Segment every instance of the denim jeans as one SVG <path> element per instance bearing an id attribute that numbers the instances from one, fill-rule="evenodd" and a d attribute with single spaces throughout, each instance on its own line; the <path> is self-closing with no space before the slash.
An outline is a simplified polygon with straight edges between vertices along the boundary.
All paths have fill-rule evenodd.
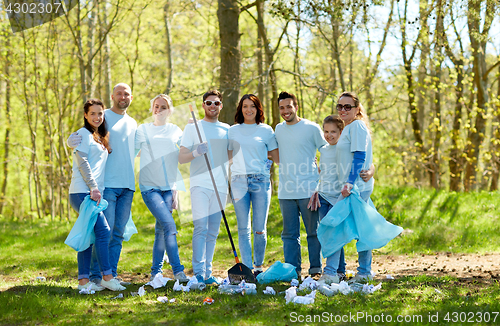
<path id="1" fill-rule="evenodd" d="M 109 263 L 108 248 L 110 229 L 102 211 L 97 217 L 96 223 L 94 227 L 95 239 L 95 245 L 92 245 L 84 251 L 78 252 L 77 256 L 78 264 L 78 279 L 82 279 L 89 278 L 92 253 L 94 246 L 99 267 L 102 275 L 107 275 L 111 274 L 111 268 Z M 86 193 L 74 193 L 69 195 L 70 204 L 75 211 L 79 212 L 80 205 L 88 194 Z"/>
<path id="2" fill-rule="evenodd" d="M 324 274 L 335 275 L 338 273 L 345 273 L 345 269 L 346 265 L 343 247 L 341 250 L 338 265 L 337 263 L 338 268 L 334 268 L 333 266 L 332 256 L 326 258 L 326 265 L 324 269 Z M 320 221 L 326 216 L 329 211 L 333 206 L 325 199 L 319 194 L 319 200 L 321 205 L 318 209 Z"/>
<path id="3" fill-rule="evenodd" d="M 371 250 L 364 251 L 358 252 L 358 263 L 359 265 L 357 269 L 359 275 L 363 275 L 363 276 L 371 274 L 372 252 Z M 336 271 L 340 269 L 338 263 L 341 253 L 341 249 L 332 255 L 332 259 L 330 267 L 332 271 Z M 360 193 L 360 197 L 367 202 L 370 197 L 372 190 L 370 191 L 365 191 Z M 338 201 L 339 201 L 345 198 L 340 194 Z M 343 252 L 343 247 L 342 250 Z"/>
<path id="4" fill-rule="evenodd" d="M 127 188 L 106 188 L 103 193 L 103 197 L 108 203 L 107 209 L 103 212 L 111 231 L 108 249 L 109 257 L 109 261 L 111 266 L 113 277 L 117 277 L 117 267 L 121 252 L 123 239 L 123 234 L 130 215 L 134 191 Z M 91 280 L 101 278 L 96 269 L 96 257 L 94 251 L 92 255 L 91 272 Z"/>
<path id="5" fill-rule="evenodd" d="M 175 222 L 172 215 L 172 194 L 171 190 L 165 191 L 155 189 L 151 189 L 141 193 L 145 204 L 156 219 L 155 232 L 155 239 L 153 249 L 153 260 L 151 270 L 151 275 L 153 276 L 159 273 L 162 274 L 163 259 L 165 250 L 166 250 L 174 275 L 184 270 L 184 266 L 180 262 L 178 247 L 176 236 L 177 232 Z"/>
<path id="6" fill-rule="evenodd" d="M 306 229 L 309 259 L 310 265 L 309 274 L 322 273 L 321 250 L 321 246 L 317 237 L 317 230 L 319 223 L 319 216 L 318 211 L 312 211 L 307 208 L 309 198 L 302 199 L 279 199 L 280 208 L 283 216 L 283 230 L 281 236 L 283 242 L 283 246 L 285 262 L 291 264 L 296 267 L 297 274 L 300 276 L 301 270 L 301 255 L 300 232 L 300 214 Z"/>
<path id="7" fill-rule="evenodd" d="M 231 188 L 233 193 L 234 205 L 238 226 L 239 248 L 243 264 L 253 270 L 253 265 L 260 266 L 263 264 L 267 242 L 267 221 L 271 194 L 270 181 L 269 177 L 263 174 L 249 174 L 247 175 L 236 175 L 232 177 Z M 253 263 L 252 262 L 252 253 L 251 230 L 252 229 L 254 238 Z M 250 225 L 250 207 L 252 207 L 252 225 Z"/>
<path id="8" fill-rule="evenodd" d="M 193 222 L 194 228 L 193 232 L 192 245 L 193 254 L 192 263 L 194 275 L 200 275 L 206 279 L 212 275 L 212 263 L 215 247 L 217 237 L 219 232 L 222 216 L 215 192 L 216 191 L 202 187 L 196 186 L 190 189 L 191 193 L 191 199 Z M 219 193 L 223 207 L 225 207 L 227 194 L 223 193 Z"/>

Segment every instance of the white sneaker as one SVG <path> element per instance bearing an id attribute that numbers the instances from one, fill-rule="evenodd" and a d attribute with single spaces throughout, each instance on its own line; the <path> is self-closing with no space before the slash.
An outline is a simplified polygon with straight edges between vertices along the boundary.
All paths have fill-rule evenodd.
<path id="1" fill-rule="evenodd" d="M 119 281 L 122 286 L 132 285 L 131 284 L 131 282 L 129 282 L 123 281 L 123 279 L 119 277 L 115 277 L 115 279 L 117 279 Z"/>
<path id="2" fill-rule="evenodd" d="M 102 286 L 112 291 L 121 291 L 126 289 L 125 287 L 121 285 L 119 281 L 115 278 L 114 278 L 109 281 L 105 281 L 104 278 L 101 282 L 101 286 Z"/>
<path id="3" fill-rule="evenodd" d="M 357 274 L 349 281 L 350 283 L 359 282 L 357 283 L 366 282 L 372 280 L 373 280 L 373 276 L 371 274 L 365 275 L 361 274 Z"/>
<path id="4" fill-rule="evenodd" d="M 179 280 L 180 283 L 184 283 L 189 282 L 189 278 L 186 276 L 184 272 L 180 272 L 174 275 L 174 280 Z"/>
<path id="5" fill-rule="evenodd" d="M 339 277 L 337 275 L 323 274 L 318 281 L 319 283 L 323 283 L 329 285 L 333 283 L 339 284 L 337 283 L 341 282 L 339 281 Z"/>
<path id="6" fill-rule="evenodd" d="M 101 291 L 105 289 L 103 286 L 95 284 L 95 283 L 89 281 L 87 284 L 83 285 L 78 285 L 78 289 L 79 291 L 83 289 L 89 289 L 87 288 L 91 287 L 91 290 L 97 291 Z"/>

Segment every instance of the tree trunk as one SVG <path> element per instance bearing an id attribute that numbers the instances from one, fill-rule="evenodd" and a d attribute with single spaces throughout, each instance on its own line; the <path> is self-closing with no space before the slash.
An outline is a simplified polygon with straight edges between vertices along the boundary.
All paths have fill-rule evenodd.
<path id="1" fill-rule="evenodd" d="M 484 139 L 486 128 L 486 122 L 485 118 L 488 100 L 488 91 L 486 69 L 486 54 L 485 56 L 486 41 L 491 23 L 493 10 L 486 10 L 486 19 L 482 30 L 480 24 L 481 19 L 480 14 L 482 0 L 469 0 L 467 20 L 473 58 L 474 85 L 476 89 L 476 114 L 474 127 L 470 130 L 467 141 L 468 145 L 466 149 L 467 157 L 467 163 L 464 182 L 464 190 L 468 192 L 475 189 L 477 181 L 478 163 L 480 151 L 480 147 Z M 493 5 L 487 6 L 489 8 L 493 8 Z M 490 4 L 490 0 L 486 1 Z"/>
<path id="2" fill-rule="evenodd" d="M 111 107 L 112 84 L 111 69 L 110 51 L 109 38 L 106 30 L 104 30 L 108 25 L 108 16 L 109 0 L 103 1 L 103 6 L 102 10 L 103 14 L 103 23 L 101 27 L 101 40 L 104 36 L 103 42 L 104 52 L 104 103 L 107 108 Z"/>
<path id="3" fill-rule="evenodd" d="M 172 59 L 171 42 L 169 18 L 169 10 L 170 2 L 171 1 L 167 0 L 164 6 L 164 17 L 166 36 L 166 43 L 167 65 L 167 85 L 164 92 L 165 94 L 169 94 L 172 88 L 172 84 L 173 68 Z"/>
<path id="4" fill-rule="evenodd" d="M 0 196 L 0 214 L 2 214 L 4 206 L 6 202 L 7 185 L 8 181 L 9 169 L 10 137 L 11 125 L 11 116 L 10 112 L 11 98 L 10 62 L 12 54 L 10 42 L 10 33 L 5 33 L 5 48 L 6 52 L 5 59 L 6 59 L 4 73 L 5 71 L 5 114 L 6 118 L 5 127 L 6 127 L 5 134 L 4 148 L 3 167 L 3 173 L 1 191 Z"/>
<path id="5" fill-rule="evenodd" d="M 224 122 L 232 124 L 234 122 L 234 118 L 239 98 L 240 84 L 240 55 L 239 44 L 240 40 L 239 25 L 239 17 L 240 9 L 237 0 L 218 0 L 218 10 L 217 12 L 219 24 L 221 59 L 220 80 L 220 88 L 223 98 L 224 107 L 218 119 Z"/>

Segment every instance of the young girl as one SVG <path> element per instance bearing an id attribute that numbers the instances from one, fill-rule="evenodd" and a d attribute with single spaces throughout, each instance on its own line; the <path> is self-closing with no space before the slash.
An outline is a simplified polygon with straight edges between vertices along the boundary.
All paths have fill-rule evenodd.
<path id="1" fill-rule="evenodd" d="M 84 127 L 77 131 L 82 137 L 82 142 L 73 150 L 73 170 L 71 183 L 69 191 L 69 198 L 71 206 L 78 212 L 81 204 L 87 195 L 98 204 L 101 200 L 101 195 L 104 190 L 104 170 L 106 161 L 111 149 L 109 145 L 108 134 L 104 121 L 104 105 L 99 99 L 88 99 L 84 105 Z M 108 253 L 108 248 L 110 233 L 110 229 L 102 211 L 98 216 L 94 227 L 95 237 L 95 247 L 101 272 L 103 276 L 101 286 L 89 281 L 90 265 L 93 245 L 78 254 L 78 290 L 86 289 L 90 287 L 94 290 L 99 291 L 105 288 L 115 291 L 120 291 L 126 289 L 112 276 Z"/>
<path id="2" fill-rule="evenodd" d="M 163 260 L 165 249 L 174 275 L 174 279 L 184 282 L 188 281 L 184 271 L 184 267 L 180 261 L 176 236 L 177 232 L 175 222 L 172 216 L 172 210 L 177 208 L 177 190 L 185 190 L 180 173 L 177 168 L 178 162 L 178 145 L 182 136 L 182 131 L 178 126 L 167 122 L 168 118 L 173 112 L 172 99 L 167 95 L 161 94 L 151 100 L 151 111 L 155 122 L 140 125 L 136 133 L 135 144 L 136 150 L 141 149 L 139 184 L 144 202 L 156 220 L 155 231 L 155 239 L 153 249 L 153 258 L 151 270 L 151 279 L 162 272 Z"/>
<path id="3" fill-rule="evenodd" d="M 320 180 L 318 186 L 318 191 L 311 196 L 310 203 L 311 210 L 319 210 L 320 220 L 323 219 L 339 198 L 342 185 L 339 181 L 338 176 L 338 170 L 336 158 L 336 146 L 338 141 L 345 126 L 344 121 L 337 115 L 330 115 L 325 118 L 323 122 L 323 129 L 325 140 L 329 143 L 320 148 L 320 162 L 319 166 L 320 172 Z M 345 265 L 344 251 L 342 247 L 340 254 L 338 268 L 333 268 L 332 256 L 327 257 L 326 266 L 320 281 L 330 284 L 335 283 L 345 279 Z M 372 164 L 369 170 L 362 170 L 360 174 L 361 178 L 365 181 L 371 179 L 374 173 L 374 167 Z"/>

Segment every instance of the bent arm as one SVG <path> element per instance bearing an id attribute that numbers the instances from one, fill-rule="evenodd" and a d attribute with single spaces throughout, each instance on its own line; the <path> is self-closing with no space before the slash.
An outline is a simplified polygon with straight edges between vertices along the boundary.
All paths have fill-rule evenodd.
<path id="1" fill-rule="evenodd" d="M 183 146 L 181 146 L 179 152 L 178 160 L 180 164 L 183 164 L 191 162 L 194 158 L 195 158 L 190 150 Z"/>
<path id="2" fill-rule="evenodd" d="M 268 151 L 268 158 L 270 158 L 274 163 L 279 164 L 279 149 L 277 148 L 271 151 Z"/>
<path id="3" fill-rule="evenodd" d="M 91 191 L 92 191 L 98 188 L 95 180 L 92 175 L 92 171 L 90 165 L 88 161 L 88 156 L 87 154 L 77 150 L 76 152 L 75 150 L 75 156 L 80 174 L 81 174 L 84 181 Z"/>

